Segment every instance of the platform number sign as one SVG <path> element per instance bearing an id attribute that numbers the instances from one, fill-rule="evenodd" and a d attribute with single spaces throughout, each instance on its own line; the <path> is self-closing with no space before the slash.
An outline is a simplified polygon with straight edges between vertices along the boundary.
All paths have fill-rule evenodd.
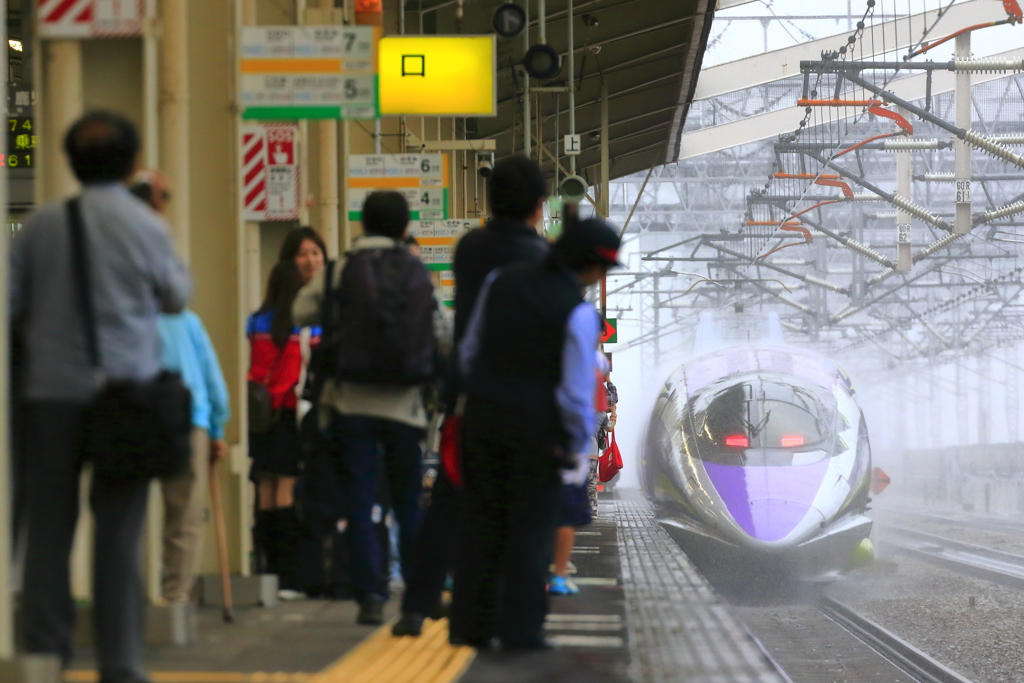
<path id="1" fill-rule="evenodd" d="M 606 318 L 604 321 L 601 336 L 601 344 L 613 344 L 617 343 L 617 318 Z"/>

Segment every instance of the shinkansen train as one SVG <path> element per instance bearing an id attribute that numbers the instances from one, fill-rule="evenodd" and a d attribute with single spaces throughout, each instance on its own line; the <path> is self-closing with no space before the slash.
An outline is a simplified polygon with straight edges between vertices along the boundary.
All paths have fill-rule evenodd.
<path id="1" fill-rule="evenodd" d="M 871 453 L 865 421 L 847 375 L 831 362 L 817 355 L 788 346 L 762 343 L 721 348 L 684 363 L 666 382 L 655 405 L 646 436 L 640 475 L 647 495 L 658 505 L 661 521 L 697 565 L 712 578 L 748 577 L 752 571 L 783 579 L 828 579 L 870 554 L 871 520 L 866 517 L 871 473 Z"/>

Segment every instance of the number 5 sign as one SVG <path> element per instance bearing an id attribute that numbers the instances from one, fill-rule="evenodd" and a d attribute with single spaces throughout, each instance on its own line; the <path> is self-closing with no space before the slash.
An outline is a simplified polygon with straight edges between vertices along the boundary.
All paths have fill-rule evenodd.
<path id="1" fill-rule="evenodd" d="M 37 17 L 40 38 L 98 38 L 137 37 L 142 35 L 145 15 L 145 0 L 36 0 L 38 7 Z"/>

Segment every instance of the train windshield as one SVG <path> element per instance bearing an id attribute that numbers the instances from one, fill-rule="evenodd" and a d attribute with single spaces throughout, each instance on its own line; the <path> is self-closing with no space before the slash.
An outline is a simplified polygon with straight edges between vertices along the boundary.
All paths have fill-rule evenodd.
<path id="1" fill-rule="evenodd" d="M 731 378 L 725 383 L 710 386 L 691 400 L 691 416 L 696 450 L 702 459 L 725 464 L 746 464 L 783 465 L 806 460 L 806 456 L 816 452 L 823 458 L 833 454 L 840 416 L 835 398 L 823 388 L 788 377 L 783 380 L 757 376 L 742 378 Z"/>

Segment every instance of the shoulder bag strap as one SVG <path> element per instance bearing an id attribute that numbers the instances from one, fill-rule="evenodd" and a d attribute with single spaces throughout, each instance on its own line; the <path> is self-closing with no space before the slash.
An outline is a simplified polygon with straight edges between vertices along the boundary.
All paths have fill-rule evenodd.
<path id="1" fill-rule="evenodd" d="M 93 298 L 91 291 L 91 281 L 80 196 L 67 201 L 67 210 L 70 229 L 71 263 L 76 286 L 79 306 L 82 314 L 89 362 L 97 373 L 98 384 L 102 368 L 96 328 L 96 318 Z"/>

